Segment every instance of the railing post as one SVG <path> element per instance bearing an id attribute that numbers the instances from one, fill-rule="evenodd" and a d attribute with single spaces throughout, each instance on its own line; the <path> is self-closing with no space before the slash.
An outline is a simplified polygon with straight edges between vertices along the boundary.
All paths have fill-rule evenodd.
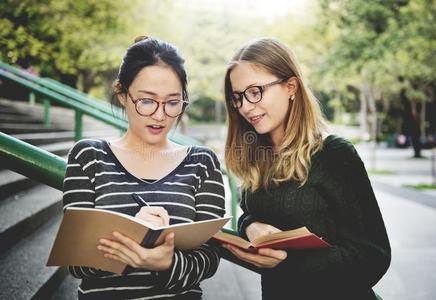
<path id="1" fill-rule="evenodd" d="M 34 92 L 29 92 L 29 97 L 28 95 L 29 100 L 29 104 L 33 106 L 35 104 L 36 100 L 36 96 Z"/>
<path id="2" fill-rule="evenodd" d="M 233 177 L 229 174 L 228 173 L 229 185 L 231 192 L 231 206 L 232 224 L 232 228 L 233 230 L 237 230 L 237 215 L 238 201 L 238 197 L 239 193 L 238 192 L 236 183 Z"/>
<path id="3" fill-rule="evenodd" d="M 50 128 L 51 124 L 50 108 L 51 104 L 49 99 L 45 98 L 44 98 L 43 102 L 44 106 L 44 125 L 46 128 Z"/>
<path id="4" fill-rule="evenodd" d="M 75 110 L 75 141 L 82 139 L 83 133 L 83 122 L 82 118 L 83 114 L 81 111 L 77 110 Z"/>

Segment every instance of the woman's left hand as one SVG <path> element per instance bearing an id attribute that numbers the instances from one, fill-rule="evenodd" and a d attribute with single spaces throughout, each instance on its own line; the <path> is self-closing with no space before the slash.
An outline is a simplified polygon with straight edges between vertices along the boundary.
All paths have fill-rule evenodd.
<path id="1" fill-rule="evenodd" d="M 169 269 L 172 263 L 174 251 L 174 233 L 167 234 L 164 243 L 153 248 L 145 248 L 126 236 L 117 232 L 113 232 L 113 240 L 104 239 L 100 239 L 100 243 L 97 247 L 99 251 L 105 252 L 104 257 L 122 262 L 136 268 L 144 268 L 153 271 L 161 271 Z"/>
<path id="2" fill-rule="evenodd" d="M 222 245 L 231 252 L 237 257 L 242 260 L 252 264 L 260 268 L 274 268 L 287 257 L 287 252 L 283 250 L 277 250 L 266 248 L 259 249 L 257 253 L 251 253 L 243 250 L 239 248 L 228 244 Z"/>

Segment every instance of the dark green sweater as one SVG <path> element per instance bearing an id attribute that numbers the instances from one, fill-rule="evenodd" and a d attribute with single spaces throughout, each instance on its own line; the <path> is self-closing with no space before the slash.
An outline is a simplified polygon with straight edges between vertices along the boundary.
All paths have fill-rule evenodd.
<path id="1" fill-rule="evenodd" d="M 375 299 L 372 288 L 388 269 L 391 257 L 391 251 L 384 223 L 364 165 L 351 143 L 332 134 L 324 140 L 323 149 L 312 157 L 312 164 L 307 183 L 300 188 L 296 182 L 287 182 L 268 190 L 260 189 L 253 193 L 247 191 L 242 193 L 241 206 L 244 212 L 239 221 L 240 234 L 245 235 L 245 229 L 251 222 L 256 221 L 270 224 L 282 230 L 288 230 L 303 226 L 327 240 L 334 247 L 320 250 L 289 250 L 287 259 L 273 269 L 262 269 L 262 299 Z"/>

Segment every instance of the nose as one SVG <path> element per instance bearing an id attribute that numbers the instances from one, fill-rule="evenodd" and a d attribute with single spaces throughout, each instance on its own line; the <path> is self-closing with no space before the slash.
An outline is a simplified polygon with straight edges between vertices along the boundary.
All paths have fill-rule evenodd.
<path id="1" fill-rule="evenodd" d="M 244 95 L 242 102 L 242 107 L 240 108 L 239 109 L 240 112 L 244 114 L 249 112 L 255 108 L 257 104 L 249 102 Z"/>
<path id="2" fill-rule="evenodd" d="M 164 120 L 166 116 L 164 110 L 164 105 L 161 103 L 160 103 L 158 108 L 154 114 L 150 116 L 155 120 L 158 121 L 162 121 Z"/>

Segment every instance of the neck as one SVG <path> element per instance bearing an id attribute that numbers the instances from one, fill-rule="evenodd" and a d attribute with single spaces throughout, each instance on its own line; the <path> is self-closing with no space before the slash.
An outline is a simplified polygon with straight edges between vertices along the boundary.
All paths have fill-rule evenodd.
<path id="1" fill-rule="evenodd" d="M 154 153 L 162 151 L 167 149 L 171 147 L 170 141 L 166 138 L 161 142 L 155 144 L 151 144 L 146 142 L 140 137 L 136 135 L 129 130 L 117 141 L 118 145 L 129 150 L 144 154 L 150 153 Z"/>
<path id="2" fill-rule="evenodd" d="M 269 135 L 274 151 L 277 151 L 282 140 L 284 136 L 284 128 L 280 127 L 275 129 L 276 130 L 271 131 Z"/>

